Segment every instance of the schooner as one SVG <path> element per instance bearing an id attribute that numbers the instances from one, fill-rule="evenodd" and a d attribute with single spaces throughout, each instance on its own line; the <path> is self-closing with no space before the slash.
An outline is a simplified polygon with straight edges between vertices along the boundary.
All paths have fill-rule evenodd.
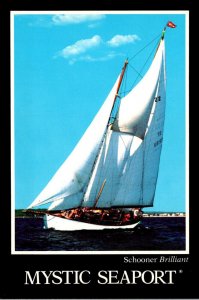
<path id="1" fill-rule="evenodd" d="M 163 139 L 163 132 L 165 115 L 166 93 L 165 50 L 165 35 L 166 27 L 176 27 L 172 22 L 168 22 L 162 33 L 151 64 L 146 73 L 134 88 L 124 96 L 120 92 L 121 85 L 128 66 L 128 60 L 126 60 L 121 72 L 106 99 L 90 125 L 72 152 L 45 187 L 28 208 L 28 210 L 49 203 L 48 210 L 32 212 L 44 214 L 44 228 L 53 228 L 59 230 L 77 230 L 86 229 L 91 230 L 104 229 L 133 228 L 138 225 L 142 217 L 142 208 L 153 206 Z"/>

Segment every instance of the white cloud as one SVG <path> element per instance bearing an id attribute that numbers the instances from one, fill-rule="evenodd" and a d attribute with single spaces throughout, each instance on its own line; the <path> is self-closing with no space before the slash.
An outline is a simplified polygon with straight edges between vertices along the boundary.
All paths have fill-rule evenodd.
<path id="1" fill-rule="evenodd" d="M 65 57 L 63 58 L 68 58 L 74 56 L 76 56 L 87 51 L 87 50 L 92 48 L 98 46 L 102 41 L 101 37 L 98 35 L 96 35 L 89 39 L 83 39 L 78 41 L 73 44 L 66 47 L 58 53 L 59 55 Z"/>
<path id="2" fill-rule="evenodd" d="M 58 55 L 59 56 L 63 57 L 69 61 L 69 64 L 73 64 L 78 61 L 88 61 L 92 62 L 97 61 L 103 61 L 113 59 L 114 57 L 124 55 L 123 53 L 110 52 L 110 47 L 108 51 L 107 45 L 108 46 L 115 47 L 121 46 L 120 45 L 128 43 L 132 43 L 139 39 L 138 35 L 133 34 L 135 35 L 116 35 L 111 39 L 108 41 L 104 42 L 100 36 L 99 35 L 95 35 L 91 38 L 78 40 L 73 44 L 67 46 L 63 49 L 58 52 L 54 57 L 55 59 Z M 92 49 L 98 47 L 99 47 L 100 53 L 99 51 L 95 52 L 95 56 L 92 55 L 91 51 Z M 107 53 L 103 55 L 102 53 Z"/>
<path id="3" fill-rule="evenodd" d="M 77 24 L 85 22 L 100 20 L 106 17 L 102 14 L 57 14 L 52 17 L 52 20 L 55 25 L 62 25 L 73 24 Z"/>
<path id="4" fill-rule="evenodd" d="M 111 39 L 107 42 L 108 45 L 112 47 L 117 47 L 124 44 L 131 43 L 135 42 L 135 41 L 140 39 L 137 35 L 133 34 L 135 35 L 116 35 Z"/>

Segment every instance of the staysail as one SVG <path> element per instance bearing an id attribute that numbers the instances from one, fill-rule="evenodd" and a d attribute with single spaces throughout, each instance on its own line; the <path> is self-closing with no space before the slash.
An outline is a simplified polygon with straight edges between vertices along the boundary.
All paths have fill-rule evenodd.
<path id="1" fill-rule="evenodd" d="M 50 202 L 52 203 L 49 209 L 63 209 L 72 208 L 80 206 L 93 207 L 123 207 L 152 206 L 154 197 L 158 172 L 164 122 L 165 104 L 165 68 L 164 39 L 161 40 L 150 68 L 140 82 L 125 97 L 120 100 L 120 105 L 115 119 L 112 125 L 106 127 L 110 116 L 115 95 L 116 95 L 119 78 L 117 80 L 109 95 L 91 124 L 71 154 L 37 198 L 32 203 L 29 208 Z"/>

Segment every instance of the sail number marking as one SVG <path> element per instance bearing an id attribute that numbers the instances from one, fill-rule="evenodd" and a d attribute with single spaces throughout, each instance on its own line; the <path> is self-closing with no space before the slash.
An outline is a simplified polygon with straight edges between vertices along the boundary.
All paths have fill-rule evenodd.
<path id="1" fill-rule="evenodd" d="M 161 136 L 162 135 L 162 131 L 158 131 L 157 134 L 159 136 Z"/>
<path id="2" fill-rule="evenodd" d="M 163 139 L 162 137 L 161 139 L 160 139 L 154 143 L 154 147 L 155 147 L 162 143 Z"/>
<path id="3" fill-rule="evenodd" d="M 161 96 L 158 96 L 154 98 L 155 102 L 157 102 L 161 100 Z"/>

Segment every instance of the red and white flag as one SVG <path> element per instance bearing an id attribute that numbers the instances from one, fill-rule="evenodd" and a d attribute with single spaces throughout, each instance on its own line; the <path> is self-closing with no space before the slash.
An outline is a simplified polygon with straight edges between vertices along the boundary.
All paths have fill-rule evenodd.
<path id="1" fill-rule="evenodd" d="M 173 22 L 169 21 L 167 24 L 168 27 L 172 28 L 176 28 L 176 26 Z"/>

